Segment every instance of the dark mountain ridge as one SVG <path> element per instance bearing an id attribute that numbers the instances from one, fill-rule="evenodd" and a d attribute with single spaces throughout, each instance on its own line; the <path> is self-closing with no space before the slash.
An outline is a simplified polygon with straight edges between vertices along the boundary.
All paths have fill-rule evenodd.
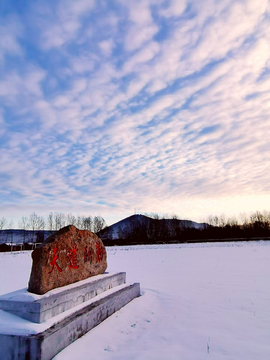
<path id="1" fill-rule="evenodd" d="M 157 242 L 172 239 L 180 238 L 181 232 L 193 229 L 201 229 L 207 224 L 194 222 L 190 220 L 181 220 L 176 218 L 170 219 L 165 219 L 153 218 L 143 215 L 136 214 L 126 218 L 102 230 L 98 234 L 101 239 L 107 243 L 110 241 L 123 240 L 130 242 Z"/>

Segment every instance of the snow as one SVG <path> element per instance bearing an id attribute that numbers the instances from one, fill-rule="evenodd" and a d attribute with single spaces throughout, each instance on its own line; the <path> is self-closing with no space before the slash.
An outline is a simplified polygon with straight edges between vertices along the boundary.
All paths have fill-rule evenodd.
<path id="1" fill-rule="evenodd" d="M 88 305 L 96 301 L 101 299 L 107 295 L 114 293 L 114 289 L 110 289 L 103 293 L 96 296 L 96 297 L 82 303 L 73 308 L 69 309 L 64 312 L 57 315 L 44 322 L 40 323 L 34 323 L 30 321 L 24 319 L 2 310 L 0 310 L 0 334 L 26 335 L 33 334 L 37 334 L 46 330 L 62 320 L 66 317 Z M 118 291 L 119 290 L 125 287 L 125 284 L 117 287 Z M 27 297 L 28 302 L 30 298 Z M 14 299 L 13 295 L 11 298 Z M 23 292 L 25 291 L 23 288 Z M 21 296 L 21 294 L 18 295 Z"/>
<path id="2" fill-rule="evenodd" d="M 0 296 L 0 300 L 6 300 L 27 302 L 31 302 L 39 300 L 50 297 L 50 296 L 59 294 L 63 292 L 63 287 L 59 287 L 49 291 L 46 293 L 42 295 L 40 295 L 28 292 L 26 287 L 25 288 L 8 293 L 1 295 Z M 107 271 L 104 274 L 95 276 L 95 280 L 101 279 L 105 276 L 109 275 Z M 68 285 L 68 289 L 76 288 L 78 286 L 78 282 Z M 86 279 L 79 282 L 80 286 L 89 283 L 89 278 Z"/>
<path id="3" fill-rule="evenodd" d="M 174 359 L 195 360 L 213 359 L 250 360 L 270 358 L 269 329 L 270 325 L 270 242 L 252 242 L 218 243 L 166 245 L 123 247 L 107 247 L 109 272 L 126 271 L 128 283 L 140 282 L 142 296 L 136 299 L 55 356 L 54 360 L 79 359 L 100 360 L 153 359 L 157 360 Z M 0 281 L 0 295 L 27 287 L 31 264 L 31 251 L 20 253 L 0 253 L 0 270 L 2 275 Z M 18 317 L 5 313 L 7 317 L 13 316 L 15 323 Z"/>

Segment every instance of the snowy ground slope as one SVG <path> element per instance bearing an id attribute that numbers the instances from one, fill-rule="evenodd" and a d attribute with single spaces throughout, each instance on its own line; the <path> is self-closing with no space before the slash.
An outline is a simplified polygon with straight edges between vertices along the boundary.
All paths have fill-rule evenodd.
<path id="1" fill-rule="evenodd" d="M 145 359 L 161 360 L 172 359 L 197 360 L 210 359 L 253 360 L 270 359 L 270 242 L 243 242 L 237 243 L 191 244 L 107 248 L 109 272 L 127 271 L 127 282 L 141 282 L 142 295 L 54 357 L 54 360 L 81 359 L 97 360 L 114 359 L 120 360 Z M 23 253 L 0 253 L 0 295 L 27 286 L 31 264 L 30 252 Z"/>

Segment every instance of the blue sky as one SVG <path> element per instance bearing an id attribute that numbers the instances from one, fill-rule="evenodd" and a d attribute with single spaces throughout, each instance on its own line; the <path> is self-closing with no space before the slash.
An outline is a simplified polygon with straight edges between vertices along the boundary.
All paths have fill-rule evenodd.
<path id="1" fill-rule="evenodd" d="M 176 214 L 180 217 L 199 221 L 211 214 L 237 215 L 241 212 L 270 209 L 269 177 L 270 146 L 270 3 L 265 0 L 225 0 L 221 1 L 149 0 L 136 1 L 54 0 L 38 1 L 2 0 L 0 8 L 0 217 L 17 219 L 34 211 L 45 217 L 50 211 L 78 214 L 102 215 L 109 225 L 133 213 L 135 208 L 138 213 Z"/>

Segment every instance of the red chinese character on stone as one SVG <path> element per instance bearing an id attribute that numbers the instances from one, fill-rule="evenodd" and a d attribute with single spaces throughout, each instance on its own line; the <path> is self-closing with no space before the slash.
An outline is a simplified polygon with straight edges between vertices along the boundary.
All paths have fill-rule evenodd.
<path id="1" fill-rule="evenodd" d="M 101 248 L 99 243 L 97 241 L 96 246 L 96 261 L 98 262 L 102 261 L 103 257 L 103 249 Z"/>
<path id="2" fill-rule="evenodd" d="M 75 244 L 73 248 L 74 249 L 69 249 L 68 255 L 70 263 L 69 266 L 71 268 L 76 269 L 80 266 L 77 265 L 77 250 L 78 252 L 77 244 Z"/>
<path id="3" fill-rule="evenodd" d="M 89 250 L 87 246 L 85 246 L 84 253 L 84 262 L 89 262 L 87 261 L 91 262 L 91 260 L 92 260 L 90 248 Z"/>
<path id="4" fill-rule="evenodd" d="M 57 262 L 56 262 L 59 257 L 60 256 L 56 255 L 56 253 L 58 250 L 58 249 L 56 246 L 53 251 L 53 259 L 50 263 L 50 264 L 52 267 L 50 271 L 49 272 L 50 274 L 53 270 L 55 265 L 56 267 L 60 273 L 61 271 L 62 273 L 62 269 L 58 266 Z"/>

